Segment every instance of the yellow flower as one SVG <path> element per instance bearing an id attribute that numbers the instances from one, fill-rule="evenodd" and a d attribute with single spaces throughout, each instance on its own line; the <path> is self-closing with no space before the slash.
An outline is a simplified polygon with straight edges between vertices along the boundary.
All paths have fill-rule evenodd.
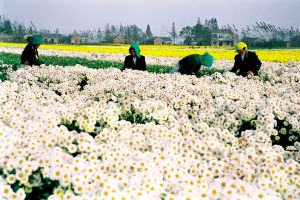
<path id="1" fill-rule="evenodd" d="M 142 55 L 160 57 L 184 57 L 191 54 L 203 54 L 206 52 L 210 53 L 214 58 L 215 60 L 219 60 L 224 59 L 233 60 L 236 53 L 235 48 L 213 47 L 209 47 L 205 48 L 200 46 L 192 48 L 189 46 L 172 46 L 162 45 L 164 46 L 156 45 L 140 45 Z M 43 49 L 50 49 L 67 51 L 88 52 L 94 52 L 116 54 L 122 53 L 124 54 L 128 54 L 129 45 L 122 45 L 114 46 L 113 44 L 104 46 L 97 46 L 75 45 L 54 45 L 42 44 L 40 48 Z M 291 60 L 300 61 L 300 49 L 284 49 L 282 50 L 259 50 L 255 51 L 257 54 L 260 60 L 274 62 L 278 62 L 285 63 Z M 0 43 L 0 46 L 10 46 L 25 47 L 27 44 L 13 43 Z"/>

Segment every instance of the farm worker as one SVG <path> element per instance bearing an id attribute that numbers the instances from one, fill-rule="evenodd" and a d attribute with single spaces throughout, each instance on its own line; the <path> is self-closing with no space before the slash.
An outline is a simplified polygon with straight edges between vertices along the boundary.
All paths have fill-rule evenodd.
<path id="1" fill-rule="evenodd" d="M 235 56 L 235 60 L 234 67 L 230 71 L 236 73 L 239 69 L 239 74 L 243 76 L 246 76 L 251 75 L 249 76 L 257 75 L 262 63 L 261 62 L 255 52 L 252 52 L 247 50 L 247 46 L 245 43 L 241 42 L 238 42 L 236 46 L 236 51 L 239 53 Z"/>
<path id="2" fill-rule="evenodd" d="M 145 57 L 141 55 L 140 54 L 140 49 L 138 45 L 138 44 L 135 43 L 130 46 L 129 51 L 130 55 L 125 57 L 124 66 L 123 70 L 127 68 L 130 69 L 136 70 L 140 70 L 144 71 L 146 70 L 146 66 Z"/>
<path id="3" fill-rule="evenodd" d="M 21 57 L 21 64 L 28 65 L 38 65 L 44 64 L 39 58 L 38 52 L 37 50 L 42 42 L 42 37 L 39 35 L 30 36 L 32 35 L 27 35 L 23 38 L 27 39 L 28 43 L 28 44 L 23 51 Z"/>
<path id="4" fill-rule="evenodd" d="M 198 54 L 192 54 L 185 57 L 180 60 L 172 70 L 170 73 L 172 74 L 176 72 L 178 72 L 182 74 L 193 75 L 197 75 L 198 72 L 202 64 L 203 65 L 207 67 L 211 67 L 213 63 L 213 56 L 206 52 L 206 53 L 202 55 Z"/>

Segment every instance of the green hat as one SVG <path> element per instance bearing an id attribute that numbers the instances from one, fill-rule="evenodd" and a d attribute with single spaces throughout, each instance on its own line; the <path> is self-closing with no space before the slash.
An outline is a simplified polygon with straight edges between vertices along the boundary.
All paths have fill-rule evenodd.
<path id="1" fill-rule="evenodd" d="M 42 42 L 42 37 L 39 35 L 33 35 L 35 36 L 28 37 L 27 40 L 29 43 L 29 44 L 34 45 L 40 45 Z"/>
<path id="2" fill-rule="evenodd" d="M 138 44 L 135 43 L 131 45 L 129 49 L 129 53 L 132 48 L 136 51 L 135 52 L 137 57 L 140 58 L 140 49 L 138 45 Z"/>
<path id="3" fill-rule="evenodd" d="M 206 54 L 200 55 L 200 58 L 201 64 L 207 67 L 211 67 L 213 63 L 213 56 L 211 56 L 208 52 L 204 53 Z"/>

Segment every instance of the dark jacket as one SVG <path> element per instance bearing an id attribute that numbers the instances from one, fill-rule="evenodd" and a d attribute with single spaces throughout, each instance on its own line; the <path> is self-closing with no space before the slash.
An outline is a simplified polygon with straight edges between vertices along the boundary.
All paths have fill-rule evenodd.
<path id="1" fill-rule="evenodd" d="M 136 70 L 140 70 L 145 71 L 146 69 L 145 57 L 144 56 L 140 56 L 140 58 L 136 57 L 137 61 L 136 59 L 136 65 L 134 65 L 133 58 L 133 56 L 131 55 L 125 57 L 124 66 L 123 70 L 127 69 L 125 68 Z"/>
<path id="2" fill-rule="evenodd" d="M 32 45 L 28 44 L 23 51 L 21 57 L 21 64 L 32 65 L 40 65 L 44 63 L 38 59 L 40 58 L 39 57 L 37 49 Z"/>
<path id="3" fill-rule="evenodd" d="M 181 66 L 178 71 L 182 74 L 193 75 L 197 75 L 197 73 L 201 66 L 202 65 L 198 54 L 193 54 L 185 57 L 179 61 L 180 66 Z"/>
<path id="4" fill-rule="evenodd" d="M 239 54 L 235 56 L 235 61 L 234 66 L 231 71 L 232 72 L 236 73 L 239 69 L 239 74 L 243 76 L 248 76 L 245 74 L 249 71 L 251 71 L 255 74 L 253 75 L 258 75 L 258 72 L 262 64 L 255 52 L 247 51 L 246 50 L 244 59 L 242 62 L 241 55 Z"/>

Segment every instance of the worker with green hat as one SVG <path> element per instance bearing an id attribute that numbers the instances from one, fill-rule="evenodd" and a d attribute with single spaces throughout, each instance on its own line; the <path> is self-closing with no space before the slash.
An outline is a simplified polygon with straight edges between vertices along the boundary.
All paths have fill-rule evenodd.
<path id="1" fill-rule="evenodd" d="M 241 42 L 238 42 L 236 46 L 236 51 L 239 53 L 235 56 L 235 60 L 234 67 L 230 71 L 236 73 L 239 69 L 239 75 L 246 76 L 251 75 L 249 76 L 257 75 L 262 63 L 261 62 L 255 52 L 252 52 L 247 50 L 247 46 L 245 43 Z"/>
<path id="2" fill-rule="evenodd" d="M 180 60 L 172 70 L 170 73 L 172 74 L 176 72 L 178 72 L 182 74 L 193 75 L 198 75 L 198 72 L 202 64 L 203 65 L 207 67 L 211 67 L 213 63 L 213 56 L 206 52 L 206 53 L 202 55 L 198 54 L 192 54 L 185 57 Z"/>
<path id="3" fill-rule="evenodd" d="M 45 64 L 39 58 L 38 52 L 37 50 L 42 42 L 42 37 L 39 35 L 30 36 L 32 35 L 27 35 L 23 38 L 27 39 L 28 43 L 28 44 L 23 51 L 21 57 L 21 64 L 28 65 L 38 65 Z"/>
<path id="4" fill-rule="evenodd" d="M 130 55 L 126 56 L 125 58 L 123 70 L 126 69 L 140 70 L 144 71 L 146 70 L 146 66 L 145 57 L 141 55 L 140 54 L 140 49 L 138 45 L 138 44 L 135 43 L 130 46 L 129 51 Z"/>

